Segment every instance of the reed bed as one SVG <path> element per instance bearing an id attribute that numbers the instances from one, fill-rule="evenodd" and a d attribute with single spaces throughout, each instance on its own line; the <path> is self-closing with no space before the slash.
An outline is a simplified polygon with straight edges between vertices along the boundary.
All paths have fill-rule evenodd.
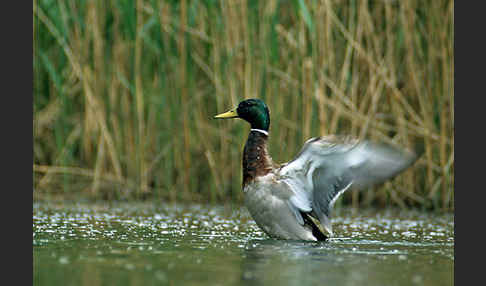
<path id="1" fill-rule="evenodd" d="M 443 210 L 454 210 L 454 1 L 352 1 L 277 1 L 210 1 L 121 1 L 40 1 L 34 0 L 34 64 L 34 110 L 33 159 L 34 197 L 71 196 L 112 199 L 155 199 L 184 202 L 241 202 L 241 153 L 250 126 L 241 122 L 213 120 L 212 116 L 235 106 L 242 98 L 261 97 L 271 109 L 270 151 L 276 163 L 291 160 L 308 137 L 335 133 L 388 142 L 424 152 L 414 167 L 392 181 L 366 191 L 346 193 L 339 204 L 412 207 Z"/>

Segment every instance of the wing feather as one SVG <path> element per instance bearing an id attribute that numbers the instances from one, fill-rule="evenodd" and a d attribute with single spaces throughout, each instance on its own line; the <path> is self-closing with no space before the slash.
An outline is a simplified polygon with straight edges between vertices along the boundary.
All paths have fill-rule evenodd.
<path id="1" fill-rule="evenodd" d="M 348 137 L 329 136 L 331 137 L 313 138 L 307 141 L 298 155 L 291 161 L 280 168 L 279 175 L 293 193 L 289 200 L 290 205 L 303 212 L 313 211 L 326 230 L 332 233 L 330 217 L 334 202 L 349 188 L 362 189 L 382 182 L 396 175 L 408 167 L 415 161 L 416 157 L 413 153 L 380 143 L 374 143 L 370 141 L 361 141 Z"/>

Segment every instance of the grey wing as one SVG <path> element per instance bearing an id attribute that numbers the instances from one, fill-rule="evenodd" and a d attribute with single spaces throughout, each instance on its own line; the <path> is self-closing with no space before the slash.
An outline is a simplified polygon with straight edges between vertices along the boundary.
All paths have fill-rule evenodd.
<path id="1" fill-rule="evenodd" d="M 280 169 L 280 174 L 283 179 L 291 188 L 294 194 L 290 201 L 299 210 L 306 212 L 310 209 L 328 232 L 332 234 L 332 230 L 330 222 L 330 216 L 333 205 L 337 198 L 349 188 L 361 189 L 384 181 L 396 175 L 412 164 L 416 157 L 413 153 L 384 144 L 367 141 L 360 141 L 347 137 L 315 138 L 308 140 L 296 158 Z"/>

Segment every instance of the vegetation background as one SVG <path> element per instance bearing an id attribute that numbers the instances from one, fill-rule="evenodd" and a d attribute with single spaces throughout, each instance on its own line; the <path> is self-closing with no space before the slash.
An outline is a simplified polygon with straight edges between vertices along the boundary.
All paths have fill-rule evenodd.
<path id="1" fill-rule="evenodd" d="M 34 55 L 33 150 L 34 198 L 144 199 L 185 202 L 241 203 L 241 153 L 250 126 L 241 122 L 212 120 L 213 115 L 231 109 L 242 99 L 256 97 L 264 99 L 272 112 L 270 151 L 276 163 L 291 160 L 309 137 L 337 133 L 388 142 L 413 149 L 421 148 L 424 153 L 413 167 L 392 181 L 366 191 L 346 193 L 339 204 L 412 207 L 440 210 L 454 210 L 454 1 L 331 0 L 239 0 L 235 1 L 87 0 L 33 0 Z"/>

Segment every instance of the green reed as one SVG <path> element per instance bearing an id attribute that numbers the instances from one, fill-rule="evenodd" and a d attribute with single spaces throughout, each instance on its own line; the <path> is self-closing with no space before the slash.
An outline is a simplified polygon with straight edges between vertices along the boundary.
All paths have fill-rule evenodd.
<path id="1" fill-rule="evenodd" d="M 173 201 L 220 202 L 241 202 L 241 152 L 249 127 L 241 122 L 214 121 L 213 115 L 231 108 L 244 98 L 261 97 L 268 104 L 272 116 L 270 150 L 276 163 L 291 160 L 308 137 L 335 133 L 352 134 L 359 137 L 389 142 L 413 149 L 423 149 L 423 154 L 414 167 L 390 182 L 368 191 L 346 193 L 342 201 L 356 206 L 377 205 L 419 206 L 427 208 L 454 210 L 454 49 L 454 22 L 453 1 L 231 1 L 121 1 L 40 1 L 34 1 L 34 197 L 75 195 L 111 199 L 134 198 L 156 198 Z"/>

